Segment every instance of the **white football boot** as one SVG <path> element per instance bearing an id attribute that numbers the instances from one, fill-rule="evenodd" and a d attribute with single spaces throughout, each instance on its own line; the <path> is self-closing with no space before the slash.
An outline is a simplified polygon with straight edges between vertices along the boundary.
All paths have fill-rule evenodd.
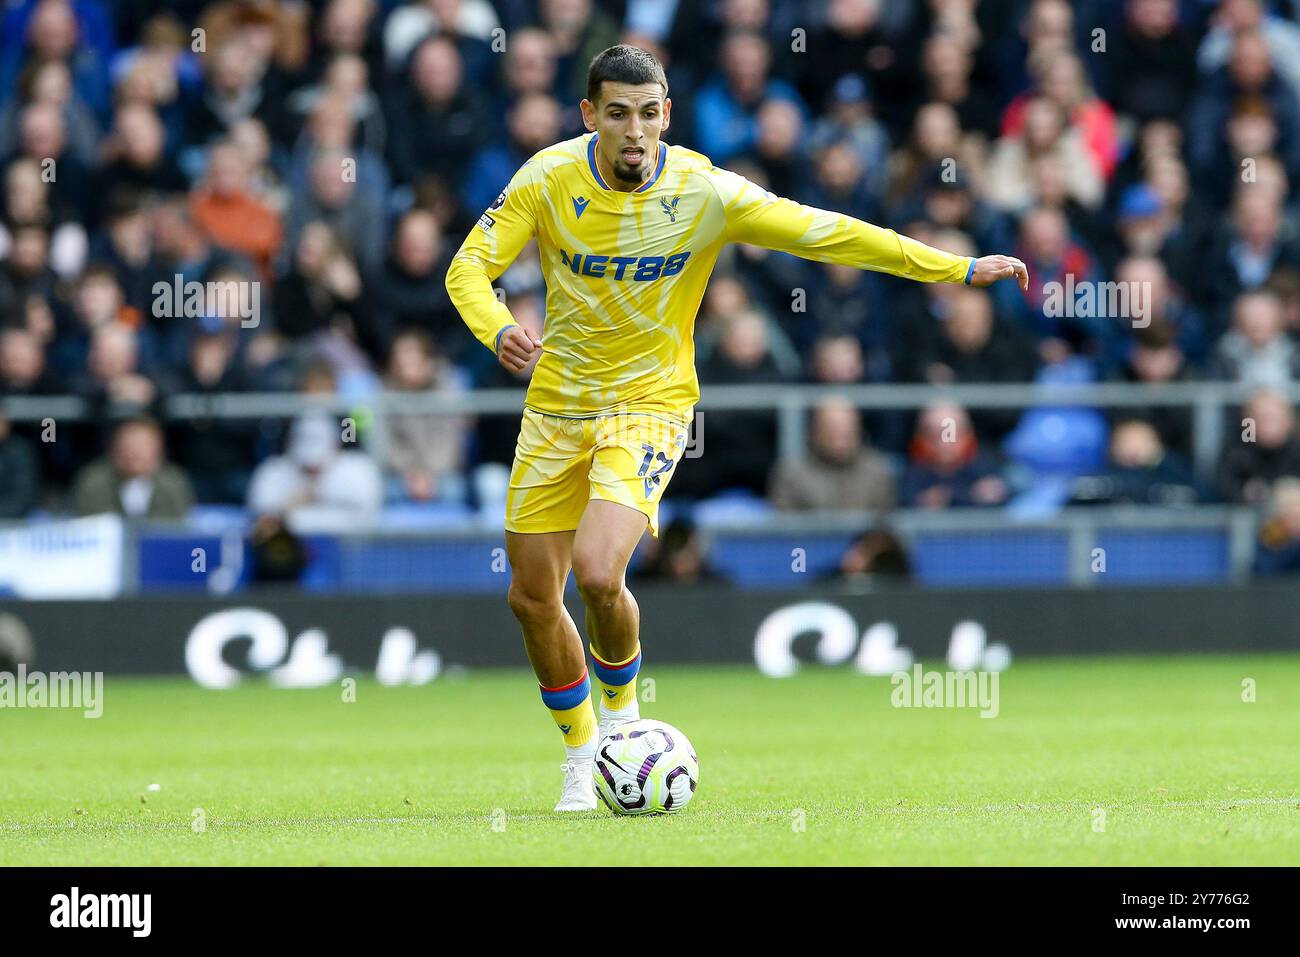
<path id="1" fill-rule="evenodd" d="M 620 725 L 634 721 L 640 720 L 639 707 L 639 701 L 634 698 L 631 704 L 620 710 L 609 709 L 603 699 L 600 703 L 597 739 L 598 743 Z"/>
<path id="2" fill-rule="evenodd" d="M 554 810 L 558 812 L 593 811 L 597 805 L 597 798 L 594 787 L 592 759 L 584 761 L 568 761 L 560 767 L 565 773 L 565 780 L 561 797 Z"/>

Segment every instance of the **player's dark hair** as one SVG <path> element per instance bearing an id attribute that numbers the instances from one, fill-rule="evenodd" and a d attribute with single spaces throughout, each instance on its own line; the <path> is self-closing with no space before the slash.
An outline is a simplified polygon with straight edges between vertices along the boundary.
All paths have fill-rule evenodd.
<path id="1" fill-rule="evenodd" d="M 668 86 L 664 69 L 656 57 L 644 49 L 624 44 L 620 44 L 606 49 L 594 57 L 588 70 L 586 98 L 593 103 L 597 102 L 602 83 L 606 81 L 636 85 L 658 83 L 667 96 Z"/>

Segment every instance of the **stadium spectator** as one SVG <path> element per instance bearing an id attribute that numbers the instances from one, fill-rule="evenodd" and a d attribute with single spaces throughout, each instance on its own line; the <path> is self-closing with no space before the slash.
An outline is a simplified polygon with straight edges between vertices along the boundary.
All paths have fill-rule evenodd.
<path id="1" fill-rule="evenodd" d="M 54 294 L 57 278 L 48 264 L 48 234 L 45 228 L 37 225 L 26 225 L 11 230 L 12 243 L 7 261 L 0 265 L 0 320 L 6 324 L 26 326 L 44 341 L 52 338 L 55 332 L 54 306 L 56 301 Z"/>
<path id="2" fill-rule="evenodd" d="M 69 145 L 66 125 L 59 108 L 51 104 L 37 102 L 29 105 L 21 111 L 19 122 L 19 139 L 15 150 L 6 159 L 4 165 L 8 166 L 16 159 L 25 158 L 36 163 L 42 172 L 42 176 L 50 185 L 50 201 L 52 206 L 72 211 L 79 216 L 84 216 L 89 207 L 92 193 L 91 175 L 87 164 L 80 159 Z"/>
<path id="3" fill-rule="evenodd" d="M 147 323 L 152 323 L 153 285 L 159 279 L 162 263 L 155 256 L 153 221 L 144 197 L 128 189 L 121 189 L 109 194 L 103 206 L 100 228 L 89 245 L 88 260 L 102 264 L 111 269 L 120 281 L 127 304 L 141 313 Z"/>
<path id="4" fill-rule="evenodd" d="M 1212 76 L 1230 62 L 1235 50 L 1236 39 L 1245 34 L 1257 34 L 1262 40 L 1271 61 L 1276 64 L 1291 90 L 1300 98 L 1300 27 L 1267 10 L 1262 0 L 1222 0 L 1197 53 L 1197 67 L 1208 76 Z"/>
<path id="5" fill-rule="evenodd" d="M 358 58 L 366 67 L 368 72 L 377 71 L 382 67 L 380 33 L 380 5 L 372 0 L 329 0 L 322 5 L 317 25 L 316 36 L 322 55 L 319 62 L 334 62 L 343 57 Z M 424 35 L 423 31 L 414 36 L 412 40 L 418 40 Z"/>
<path id="6" fill-rule="evenodd" d="M 921 414 L 909 453 L 909 459 L 899 483 L 899 503 L 906 507 L 937 509 L 1000 505 L 1008 498 L 1008 489 L 995 459 L 980 447 L 966 410 L 956 404 L 940 402 L 927 407 Z"/>
<path id="7" fill-rule="evenodd" d="M 1124 27 L 1115 38 L 1113 47 L 1101 63 L 1104 79 L 1102 84 L 1107 100 L 1120 112 L 1143 122 L 1158 118 L 1181 119 L 1196 87 L 1196 44 L 1194 36 L 1179 20 L 1179 0 L 1126 0 Z"/>
<path id="8" fill-rule="evenodd" d="M 1154 320 L 1148 327 L 1137 329 L 1117 376 L 1124 381 L 1154 385 L 1192 381 L 1192 377 L 1173 328 L 1161 320 Z M 1191 454 L 1193 437 L 1192 413 L 1185 407 L 1153 405 L 1137 409 L 1111 409 L 1112 419 L 1138 419 L 1148 422 L 1155 428 L 1165 447 L 1187 456 Z"/>
<path id="9" fill-rule="evenodd" d="M 387 497 L 391 500 L 463 502 L 467 496 L 462 476 L 469 423 L 464 416 L 388 411 L 383 418 L 385 464 L 389 474 Z M 460 390 L 449 364 L 437 354 L 427 333 L 408 331 L 397 336 L 392 345 L 384 384 L 389 393 L 454 393 Z"/>
<path id="10" fill-rule="evenodd" d="M 178 461 L 184 465 L 194 488 L 197 500 L 202 503 L 240 504 L 244 501 L 252 466 L 255 424 L 240 420 L 193 414 L 172 425 L 168 443 Z M 191 333 L 184 366 L 168 385 L 174 392 L 192 395 L 216 395 L 242 392 L 248 388 L 247 374 L 238 360 L 238 332 L 209 319 L 195 327 Z"/>
<path id="11" fill-rule="evenodd" d="M 1294 337 L 1300 334 L 1300 271 L 1284 268 L 1275 271 L 1265 288 L 1277 297 L 1282 310 L 1284 330 L 1288 336 Z"/>
<path id="12" fill-rule="evenodd" d="M 1231 380 L 1253 388 L 1287 388 L 1300 374 L 1300 352 L 1284 332 L 1281 303 L 1273 293 L 1262 290 L 1240 295 L 1234 304 L 1232 329 L 1220 339 L 1208 370 L 1211 377 Z"/>
<path id="13" fill-rule="evenodd" d="M 338 195 L 334 202 L 352 200 L 353 190 L 321 189 L 313 183 L 318 157 L 327 153 L 336 160 L 332 173 L 349 186 L 355 185 L 356 203 L 384 212 L 391 184 L 388 170 L 383 159 L 382 144 L 385 136 L 361 134 L 361 142 L 356 142 L 365 117 L 354 108 L 357 93 L 325 90 L 316 100 L 307 122 L 295 144 L 289 162 L 288 184 L 292 193 L 299 196 L 315 190 L 322 194 L 311 202 L 319 205 L 322 196 Z M 373 232 L 367 232 L 353 240 L 358 246 L 375 240 Z M 372 138 L 379 139 L 382 145 L 377 149 L 369 144 Z M 382 118 L 371 121 L 382 124 Z"/>
<path id="14" fill-rule="evenodd" d="M 379 164 L 378 169 L 384 172 L 381 159 L 386 149 L 387 129 L 381 98 L 371 89 L 369 68 L 365 59 L 356 53 L 339 53 L 331 59 L 319 83 L 301 88 L 289 96 L 288 108 L 319 126 L 333 121 L 332 127 L 342 131 L 341 142 L 330 138 L 326 146 L 351 146 L 355 135 L 357 145 L 366 151 L 368 165 Z M 319 131 L 314 134 L 317 141 L 323 138 Z"/>
<path id="15" fill-rule="evenodd" d="M 1093 92 L 1081 60 L 1069 50 L 1041 48 L 1030 54 L 1028 62 L 1035 79 L 1035 89 L 1012 100 L 1003 118 L 1003 134 L 1011 136 L 1019 135 L 1023 127 L 1028 138 L 1028 106 L 1038 98 L 1056 107 L 1066 129 L 1076 135 L 1095 174 L 1103 180 L 1111 178 L 1119 159 L 1120 146 L 1115 115 L 1110 106 Z"/>
<path id="16" fill-rule="evenodd" d="M 573 103 L 586 96 L 587 69 L 592 59 L 601 51 L 618 42 L 618 27 L 604 9 L 597 8 L 591 0 L 540 0 L 537 4 L 541 25 L 549 34 L 554 42 L 558 83 L 556 95 L 562 102 Z"/>
<path id="17" fill-rule="evenodd" d="M 230 139 L 244 157 L 246 167 L 249 171 L 248 180 L 250 192 L 277 215 L 282 215 L 289 204 L 289 191 L 282 179 L 280 169 L 283 150 L 271 143 L 264 125 L 257 118 L 247 118 L 236 123 L 231 132 Z"/>
<path id="18" fill-rule="evenodd" d="M 1066 125 L 1065 115 L 1059 105 L 1045 96 L 1027 100 L 1015 132 L 1004 135 L 995 144 L 984 177 L 986 193 L 991 203 L 1001 210 L 1021 214 L 1033 206 L 1035 180 L 1032 169 L 1041 162 L 1050 161 L 1062 171 L 1068 197 L 1087 210 L 1095 209 L 1102 201 L 1105 187 L 1103 177 L 1096 165 L 1090 161 L 1078 131 Z"/>
<path id="19" fill-rule="evenodd" d="M 172 193 L 185 192 L 190 185 L 176 160 L 166 150 L 165 129 L 152 107 L 137 103 L 129 103 L 120 107 L 116 113 L 114 129 L 102 144 L 102 161 L 95 190 L 100 207 L 96 212 L 102 214 L 103 204 L 119 190 L 129 190 L 138 195 L 154 192 Z"/>
<path id="20" fill-rule="evenodd" d="M 210 35 L 208 52 L 198 60 L 204 68 L 203 86 L 186 112 L 185 142 L 190 151 L 206 150 L 212 143 L 230 137 L 237 122 L 254 117 L 261 121 L 274 142 L 284 145 L 291 141 L 294 126 L 267 58 L 267 52 L 260 48 L 253 33 L 243 29 L 231 29 L 223 35 Z M 258 17 L 255 7 L 240 11 Z"/>
<path id="21" fill-rule="evenodd" d="M 809 204 L 824 208 L 842 208 L 860 217 L 876 216 L 879 198 L 872 193 L 871 179 L 861 164 L 860 154 L 846 141 L 832 142 L 815 155 L 811 171 L 812 180 L 802 191 L 810 200 Z M 780 112 L 791 119 L 796 113 L 793 107 L 787 103 Z M 798 191 L 798 186 L 791 175 L 789 185 Z"/>
<path id="22" fill-rule="evenodd" d="M 158 394 L 155 382 L 141 371 L 138 334 L 132 329 L 117 322 L 105 322 L 95 327 L 89 334 L 89 345 L 84 372 L 73 379 L 73 387 L 90 405 L 96 418 L 113 418 L 151 412 Z"/>
<path id="23" fill-rule="evenodd" d="M 824 104 L 836 82 L 846 75 L 860 73 L 868 81 L 883 112 L 882 118 L 895 136 L 901 128 L 910 100 L 908 64 L 915 63 L 914 50 L 899 50 L 898 32 L 888 20 L 887 5 L 880 0 L 832 0 L 827 6 L 824 24 L 809 33 L 808 48 L 816 51 L 816 56 L 800 58 L 799 87 L 810 104 Z"/>
<path id="24" fill-rule="evenodd" d="M 678 586 L 688 586 L 702 584 L 729 585 L 729 581 L 711 566 L 707 558 L 708 546 L 695 524 L 685 518 L 675 518 L 667 524 L 658 540 L 647 535 L 643 545 L 648 553 L 633 572 L 632 577 L 637 580 L 662 582 Z"/>
<path id="25" fill-rule="evenodd" d="M 1233 303 L 1242 292 L 1258 289 L 1268 281 L 1276 269 L 1300 267 L 1300 243 L 1284 232 L 1279 201 L 1267 192 L 1241 188 L 1234 200 L 1231 212 L 1231 228 L 1221 233 L 1202 268 L 1206 279 L 1202 287 L 1209 308 L 1214 309 L 1212 329 L 1215 334 L 1223 333 Z"/>
<path id="26" fill-rule="evenodd" d="M 804 194 L 806 189 L 804 184 L 808 174 L 805 146 L 806 139 L 805 120 L 798 106 L 791 101 L 780 99 L 768 99 L 759 109 L 756 118 L 757 130 L 754 146 L 754 160 L 760 167 L 771 190 L 783 196 Z M 859 174 L 854 181 L 859 183 L 862 178 Z"/>
<path id="27" fill-rule="evenodd" d="M 441 231 L 434 215 L 417 208 L 403 216 L 395 226 L 389 255 L 383 265 L 374 290 L 376 305 L 384 328 L 398 331 L 409 328 L 421 329 L 430 335 L 440 352 L 454 363 L 468 359 L 471 350 L 481 348 L 461 322 L 448 297 L 443 279 L 449 261 L 454 250 L 446 249 Z"/>
<path id="28" fill-rule="evenodd" d="M 350 171 L 350 166 L 355 160 L 344 149 L 327 149 L 314 155 L 309 166 L 307 183 L 295 193 L 287 214 L 285 236 L 290 249 L 296 245 L 302 230 L 308 223 L 321 222 L 331 227 L 338 242 L 345 247 L 350 258 L 358 262 L 365 272 L 371 272 L 380 265 L 386 235 L 382 188 L 362 188 Z"/>
<path id="29" fill-rule="evenodd" d="M 1038 340 L 1040 357 L 1044 363 L 1060 362 L 1072 354 L 1093 358 L 1100 356 L 1117 331 L 1112 318 L 1097 314 L 1101 310 L 1076 309 L 1072 291 L 1100 281 L 1101 273 L 1093 256 L 1070 236 L 1065 216 L 1058 210 L 1040 207 L 1026 214 L 1021 225 L 1019 253 L 1031 272 L 1030 288 L 1024 295 L 1020 316 L 1022 321 Z"/>
<path id="30" fill-rule="evenodd" d="M 792 313 L 790 322 L 794 343 L 801 353 L 807 354 L 820 337 L 826 335 L 851 335 L 858 339 L 862 352 L 875 355 L 887 350 L 891 330 L 884 304 L 885 296 L 877 276 L 869 272 L 837 264 L 825 264 L 812 273 L 806 312 Z M 888 378 L 888 355 L 881 355 L 876 362 L 885 364 L 878 368 L 876 378 Z"/>
<path id="31" fill-rule="evenodd" d="M 455 44 L 449 38 L 436 36 L 422 41 L 410 60 L 409 83 L 392 101 L 388 118 L 390 162 L 395 179 L 400 183 L 416 185 L 426 177 L 438 177 L 448 188 L 460 183 L 476 150 L 486 138 L 483 126 L 475 120 L 486 108 L 478 92 L 466 85 L 462 59 Z"/>
<path id="32" fill-rule="evenodd" d="M 154 267 L 163 281 L 172 282 L 177 275 L 184 282 L 205 280 L 210 272 L 222 265 L 243 259 L 237 254 L 231 253 L 212 244 L 205 233 L 194 220 L 184 195 L 169 198 L 152 208 L 151 220 Z"/>
<path id="33" fill-rule="evenodd" d="M 1270 121 L 1274 125 L 1278 154 L 1293 174 L 1300 170 L 1300 102 L 1296 91 L 1279 78 L 1266 41 L 1259 32 L 1244 32 L 1233 36 L 1231 58 L 1225 67 L 1205 82 L 1192 105 L 1187 119 L 1190 162 L 1203 180 L 1213 185 L 1215 176 L 1229 172 L 1235 176 L 1239 170 L 1224 170 L 1224 160 L 1232 158 L 1229 140 L 1232 129 L 1231 118 L 1245 109 Z"/>
<path id="34" fill-rule="evenodd" d="M 1063 0 L 1032 0 L 1020 24 L 1020 33 L 1027 47 L 1022 64 L 1025 70 L 1024 80 L 1034 80 L 1036 75 L 1036 65 L 1056 54 L 1067 53 L 1075 48 L 1075 27 L 1073 5 Z"/>
<path id="35" fill-rule="evenodd" d="M 87 465 L 76 477 L 73 499 L 76 512 L 80 515 L 115 513 L 131 518 L 146 518 L 154 520 L 178 520 L 184 518 L 194 501 L 193 489 L 183 470 L 166 459 L 162 429 L 153 419 L 133 418 L 119 424 L 114 431 L 109 454 Z"/>
<path id="36" fill-rule="evenodd" d="M 501 52 L 491 44 L 495 41 L 500 42 L 504 34 L 495 10 L 487 0 L 424 0 L 410 3 L 392 12 L 384 27 L 384 47 L 387 61 L 392 68 L 398 68 L 420 41 L 431 35 L 444 36 L 454 41 L 465 66 L 466 76 L 476 86 L 482 86 L 490 80 L 494 68 L 493 52 Z"/>
<path id="37" fill-rule="evenodd" d="M 1036 364 L 1034 350 L 1021 331 L 1002 322 L 994 314 L 992 301 L 986 290 L 961 287 L 951 298 L 949 315 L 943 324 L 941 336 L 933 343 L 932 348 L 916 356 L 916 365 L 923 381 L 936 385 L 1031 381 Z M 991 442 L 999 439 L 1015 425 L 1017 411 L 989 409 L 972 413 L 972 420 L 981 440 Z"/>
<path id="38" fill-rule="evenodd" d="M 977 134 L 987 141 L 997 137 L 1000 119 L 996 101 L 986 89 L 972 82 L 975 62 L 970 49 L 954 32 L 936 31 L 924 43 L 922 67 L 925 79 L 925 102 L 946 103 L 955 110 L 963 132 Z"/>
<path id="39" fill-rule="evenodd" d="M 758 141 L 760 109 L 765 102 L 783 100 L 804 109 L 798 93 L 789 82 L 770 76 L 771 50 L 766 40 L 756 32 L 738 31 L 728 36 L 723 43 L 720 55 L 721 74 L 708 82 L 697 93 L 695 103 L 695 138 L 701 149 L 714 163 L 723 164 L 754 149 Z"/>
<path id="40" fill-rule="evenodd" d="M 0 90 L 14 90 L 22 71 L 33 66 L 51 62 L 63 64 L 69 72 L 78 97 L 85 102 L 102 118 L 107 114 L 109 87 L 106 60 L 112 54 L 111 29 L 102 11 L 83 4 L 74 5 L 64 0 L 37 0 L 9 10 L 3 24 L 5 41 L 0 50 Z"/>
<path id="41" fill-rule="evenodd" d="M 1181 157 L 1175 153 L 1153 154 L 1147 162 L 1148 171 L 1145 180 L 1157 194 L 1166 218 L 1158 252 L 1171 277 L 1187 295 L 1197 294 L 1202 286 L 1200 270 L 1202 250 L 1212 242 L 1209 237 L 1215 226 L 1207 195 L 1193 194 L 1189 172 Z M 1268 158 L 1260 158 L 1261 167 L 1271 162 Z"/>
<path id="42" fill-rule="evenodd" d="M 886 511 L 894 505 L 895 496 L 893 471 L 885 457 L 864 442 L 860 415 L 856 407 L 841 399 L 827 399 L 813 409 L 809 449 L 805 456 L 795 461 L 779 463 L 773 472 L 769 496 L 776 509 L 791 511 L 847 509 L 869 511 Z"/>
<path id="43" fill-rule="evenodd" d="M 528 27 L 512 33 L 505 55 L 503 80 L 507 101 L 513 101 L 529 94 L 556 96 L 557 74 L 555 41 L 549 33 L 537 27 Z"/>
<path id="44" fill-rule="evenodd" d="M 978 246 L 986 244 L 990 247 L 1002 248 L 1010 245 L 1011 237 L 1005 215 L 981 199 L 975 190 L 973 180 L 956 169 L 940 168 L 919 191 L 916 204 L 907 211 L 907 218 L 913 218 L 936 228 L 935 243 L 946 250 L 953 251 L 946 238 L 960 234 L 964 238 L 963 246 L 969 247 L 972 240 Z M 956 254 L 966 254 L 964 248 Z"/>
<path id="45" fill-rule="evenodd" d="M 73 211 L 52 204 L 50 187 L 39 164 L 28 158 L 17 158 L 6 168 L 3 181 L 3 203 L 0 209 L 0 255 L 6 254 L 12 245 L 12 229 L 28 225 L 46 228 L 50 235 L 50 260 L 52 268 L 63 278 L 75 277 L 85 263 L 88 233 Z"/>
<path id="46" fill-rule="evenodd" d="M 191 48 L 193 37 L 177 13 L 172 11 L 159 11 L 145 21 L 139 32 L 136 45 L 119 53 L 111 63 L 117 106 L 136 103 L 152 108 L 164 124 L 169 152 L 184 142 L 187 109 L 203 84 L 199 58 Z"/>
<path id="47" fill-rule="evenodd" d="M 813 344 L 808 364 L 807 379 L 813 383 L 827 385 L 849 385 L 858 383 L 888 381 L 888 367 L 887 355 L 879 351 L 868 352 L 864 350 L 858 337 L 848 333 L 832 331 L 819 337 Z M 869 411 L 864 417 L 865 428 L 873 436 L 878 447 L 896 452 L 905 444 L 906 414 L 895 410 Z"/>
<path id="48" fill-rule="evenodd" d="M 364 529 L 374 525 L 383 500 L 383 481 L 379 468 L 365 452 L 340 449 L 340 423 L 322 414 L 310 414 L 295 420 L 291 428 L 285 454 L 265 459 L 254 472 L 249 486 L 248 506 L 256 516 L 268 515 L 281 517 L 290 531 L 296 534 Z"/>
<path id="49" fill-rule="evenodd" d="M 338 336 L 363 345 L 374 355 L 381 355 L 385 337 L 376 325 L 358 266 L 331 226 L 322 221 L 313 221 L 304 225 L 295 244 L 293 261 L 275 288 L 275 330 L 292 341 L 309 340 Z"/>
<path id="50" fill-rule="evenodd" d="M 895 534 L 883 527 L 862 532 L 841 556 L 836 567 L 822 579 L 823 582 L 858 588 L 870 587 L 883 581 L 900 582 L 908 580 L 912 575 L 911 563 L 905 547 Z"/>
<path id="51" fill-rule="evenodd" d="M 686 460 L 678 467 L 674 482 L 681 480 L 681 495 L 702 497 L 727 488 L 745 489 L 759 496 L 766 493 L 768 471 L 775 454 L 776 426 L 773 414 L 765 411 L 717 410 L 703 414 L 705 432 L 703 453 L 699 458 Z M 703 383 L 764 385 L 789 381 L 781 371 L 771 349 L 768 326 L 758 311 L 748 310 L 731 315 L 726 321 L 716 348 L 700 364 L 699 376 Z"/>
<path id="52" fill-rule="evenodd" d="M 888 192 L 895 210 L 909 208 L 915 204 L 937 174 L 965 168 L 971 158 L 962 140 L 962 133 L 956 111 L 946 103 L 928 103 L 916 112 L 910 139 L 897 150 L 891 164 L 892 168 Z"/>
<path id="53" fill-rule="evenodd" d="M 1300 477 L 1300 436 L 1296 435 L 1294 409 L 1282 393 L 1262 389 L 1253 395 L 1244 407 L 1240 433 L 1234 433 L 1227 443 L 1218 466 L 1218 483 L 1220 492 L 1227 501 L 1259 506 L 1267 501 L 1274 483 L 1281 477 Z"/>
<path id="54" fill-rule="evenodd" d="M 30 442 L 24 437 L 13 432 L 11 422 L 0 406 L 0 519 L 14 519 L 23 517 L 36 505 L 39 497 L 39 462 Z"/>
<path id="55" fill-rule="evenodd" d="M 521 96 L 507 112 L 507 142 L 486 147 L 475 156 L 461 192 L 462 203 L 466 209 L 481 211 L 489 207 L 517 170 L 540 150 L 555 143 L 559 139 L 561 123 L 561 106 L 549 95 L 537 93 Z"/>
<path id="56" fill-rule="evenodd" d="M 39 338 L 27 328 L 13 327 L 0 331 L 0 395 L 22 395 L 33 396 L 57 394 L 62 391 L 58 382 L 50 373 L 46 361 L 46 353 Z"/>
<path id="57" fill-rule="evenodd" d="M 282 226 L 279 216 L 251 191 L 250 172 L 245 155 L 232 140 L 224 140 L 213 147 L 209 154 L 209 168 L 203 180 L 196 189 L 191 202 L 191 213 L 194 222 L 215 245 L 245 255 L 256 264 L 265 279 L 269 275 L 271 262 L 282 242 Z"/>
<path id="58" fill-rule="evenodd" d="M 827 113 L 815 120 L 808 142 L 809 151 L 815 155 L 835 143 L 843 142 L 856 152 L 864 188 L 877 205 L 884 197 L 888 184 L 890 137 L 884 126 L 873 114 L 872 103 L 866 82 L 859 74 L 849 74 L 840 78 L 832 88 Z"/>
<path id="59" fill-rule="evenodd" d="M 1079 476 L 1071 484 L 1071 501 L 1075 504 L 1113 504 L 1173 506 L 1194 505 L 1201 496 L 1189 467 L 1176 453 L 1167 452 L 1156 430 L 1150 423 L 1134 419 L 1117 423 L 1111 435 L 1108 466 L 1099 474 Z"/>
<path id="60" fill-rule="evenodd" d="M 301 537 L 289 531 L 280 517 L 273 515 L 262 515 L 254 520 L 248 539 L 250 563 L 249 580 L 258 584 L 286 584 L 300 582 L 311 560 L 306 545 Z"/>
<path id="61" fill-rule="evenodd" d="M 1032 350 L 1015 331 L 995 318 L 991 299 L 985 290 L 963 288 L 956 290 L 950 302 L 950 311 L 943 327 L 943 334 L 930 353 L 919 357 L 925 380 L 935 385 L 962 383 L 1030 381 L 1035 363 Z"/>
<path id="62" fill-rule="evenodd" d="M 1178 347 L 1184 356 L 1197 364 L 1205 358 L 1209 344 L 1203 316 L 1172 284 L 1162 260 L 1154 255 L 1136 255 L 1119 262 L 1114 273 L 1114 280 L 1129 291 L 1129 311 L 1132 315 L 1114 317 L 1122 323 L 1129 318 L 1134 332 L 1154 324 L 1166 327 L 1174 334 Z M 1133 340 L 1128 335 L 1114 339 L 1115 345 L 1124 351 Z"/>
<path id="63" fill-rule="evenodd" d="M 98 160 L 95 148 L 100 136 L 100 123 L 92 110 L 73 88 L 71 75 L 66 64 L 58 59 L 32 63 L 19 77 L 17 93 L 0 111 L 0 155 L 8 154 L 18 142 L 22 114 L 28 106 L 41 104 L 53 107 L 61 116 L 71 152 L 82 166 L 93 166 Z"/>
<path id="64" fill-rule="evenodd" d="M 1115 211 L 1115 230 L 1120 240 L 1117 255 L 1140 256 L 1155 256 L 1161 252 L 1167 236 L 1174 226 L 1173 210 L 1167 206 L 1162 196 L 1147 181 L 1140 181 L 1124 189 L 1119 195 Z"/>
<path id="65" fill-rule="evenodd" d="M 1293 575 L 1300 571 L 1300 478 L 1282 478 L 1275 483 L 1270 497 L 1268 515 L 1260 529 L 1253 567 L 1254 574 L 1260 576 Z"/>
<path id="66" fill-rule="evenodd" d="M 143 328 L 143 316 L 125 301 L 125 294 L 114 271 L 105 265 L 97 265 L 89 268 L 83 273 L 77 285 L 72 307 L 73 323 L 61 331 L 50 355 L 58 371 L 74 376 L 86 368 L 92 339 L 97 330 L 112 324 L 134 332 Z"/>

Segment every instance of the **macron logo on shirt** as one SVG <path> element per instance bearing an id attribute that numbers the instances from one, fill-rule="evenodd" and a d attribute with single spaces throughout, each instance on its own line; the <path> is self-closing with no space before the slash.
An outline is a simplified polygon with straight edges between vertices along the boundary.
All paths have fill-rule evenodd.
<path id="1" fill-rule="evenodd" d="M 573 197 L 572 200 L 575 210 L 576 216 L 579 220 L 587 207 L 590 201 L 587 197 Z"/>

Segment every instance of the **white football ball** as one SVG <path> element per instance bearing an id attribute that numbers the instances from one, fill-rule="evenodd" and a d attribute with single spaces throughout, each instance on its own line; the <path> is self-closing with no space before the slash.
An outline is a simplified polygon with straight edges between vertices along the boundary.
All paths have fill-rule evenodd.
<path id="1" fill-rule="evenodd" d="M 609 809 L 619 815 L 636 815 L 679 812 L 690 802 L 698 786 L 699 764 L 693 747 L 684 734 L 673 726 L 653 719 L 644 719 L 619 725 L 599 742 L 593 766 L 594 783 L 597 793 Z"/>

